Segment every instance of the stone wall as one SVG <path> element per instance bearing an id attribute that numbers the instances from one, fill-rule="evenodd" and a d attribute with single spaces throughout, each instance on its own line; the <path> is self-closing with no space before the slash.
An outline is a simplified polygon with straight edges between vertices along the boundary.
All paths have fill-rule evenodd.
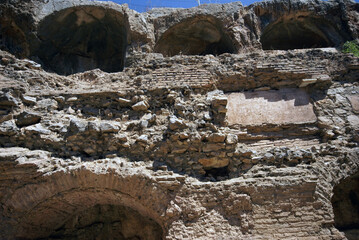
<path id="1" fill-rule="evenodd" d="M 95 27 L 84 35 L 74 35 L 70 42 L 82 41 L 73 48 L 89 53 L 84 47 L 91 45 L 87 33 L 101 26 L 111 26 L 114 17 L 123 28 L 120 38 L 127 39 L 126 60 L 118 65 L 108 59 L 105 51 L 96 51 L 95 66 L 101 69 L 78 68 L 75 75 L 65 71 L 74 66 L 59 61 L 57 65 L 35 55 L 27 59 L 8 44 L 12 35 L 6 35 L 4 51 L 0 52 L 0 239 L 281 239 L 356 239 L 358 228 L 356 223 L 358 207 L 359 134 L 358 97 L 359 59 L 334 48 L 320 48 L 285 50 L 261 50 L 261 33 L 265 34 L 267 25 L 283 24 L 293 26 L 292 22 L 304 18 L 322 18 L 332 14 L 333 18 L 323 25 L 339 32 L 338 42 L 329 39 L 335 46 L 347 39 L 355 39 L 357 35 L 356 4 L 352 2 L 262 2 L 244 8 L 238 2 L 221 6 L 211 5 L 181 10 L 174 9 L 156 10 L 140 14 L 116 4 L 84 1 L 36 1 L 20 2 L 12 1 L 0 2 L 0 11 L 18 10 L 10 17 L 17 27 L 20 15 L 27 13 L 32 20 L 25 23 L 34 28 L 35 39 L 26 42 L 27 46 L 41 46 L 49 36 L 43 22 L 54 17 L 86 28 L 96 14 L 113 19 L 97 22 Z M 184 30 L 183 42 L 192 35 L 212 46 L 216 37 L 230 41 L 236 52 L 227 53 L 219 52 L 181 52 L 168 54 L 171 44 L 165 47 L 160 39 L 170 39 Z M 109 74 L 99 65 L 103 60 L 110 61 L 109 66 L 124 68 Z M 50 66 L 60 67 L 67 76 L 52 73 Z M 303 31 L 314 23 L 306 19 L 300 27 Z M 183 30 L 182 25 L 189 22 L 195 24 Z M 64 32 L 59 30 L 58 39 L 62 39 Z M 339 22 L 345 31 L 335 28 Z M 25 38 L 31 37 L 23 28 Z M 338 16 L 350 16 L 339 21 Z"/>

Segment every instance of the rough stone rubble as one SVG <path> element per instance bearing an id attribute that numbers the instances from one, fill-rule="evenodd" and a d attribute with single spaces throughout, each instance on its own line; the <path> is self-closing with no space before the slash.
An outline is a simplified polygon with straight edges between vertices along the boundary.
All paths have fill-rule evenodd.
<path id="1" fill-rule="evenodd" d="M 238 3 L 202 6 L 190 9 L 155 9 L 145 13 L 137 13 L 122 5 L 92 1 L 0 1 L 0 30 L 1 34 L 0 71 L 0 239 L 278 239 L 358 239 L 359 162 L 359 59 L 349 54 L 343 54 L 337 48 L 346 41 L 358 39 L 359 4 L 347 1 L 278 1 L 258 3 L 245 7 Z"/>

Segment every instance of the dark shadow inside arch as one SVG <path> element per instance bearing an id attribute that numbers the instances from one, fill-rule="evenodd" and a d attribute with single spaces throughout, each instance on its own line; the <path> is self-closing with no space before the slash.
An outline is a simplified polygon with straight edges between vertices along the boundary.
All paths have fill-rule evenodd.
<path id="1" fill-rule="evenodd" d="M 162 239 L 162 228 L 153 220 L 140 215 L 139 213 L 132 209 L 124 206 L 108 205 L 96 205 L 91 208 L 72 216 L 59 228 L 54 231 L 45 239 L 92 239 L 105 240 L 109 239 L 128 240 L 136 239 L 137 240 L 155 240 Z"/>
<path id="2" fill-rule="evenodd" d="M 114 10 L 91 6 L 82 6 L 63 10 L 46 17 L 40 24 L 38 33 L 41 43 L 34 55 L 38 57 L 46 70 L 55 72 L 59 74 L 66 75 L 85 71 L 97 68 L 107 72 L 116 72 L 123 71 L 127 46 L 128 24 L 127 20 L 123 14 Z"/>
<path id="3" fill-rule="evenodd" d="M 71 200 L 65 200 L 66 204 L 64 204 L 58 200 L 52 199 L 50 203 L 42 203 L 43 206 L 38 207 L 33 215 L 27 216 L 26 220 L 18 224 L 18 230 L 15 234 L 14 239 L 21 240 L 28 240 L 32 239 L 45 240 L 52 240 L 59 239 L 63 240 L 78 239 L 86 239 L 106 240 L 110 239 L 127 240 L 156 240 L 163 239 L 164 234 L 163 229 L 159 223 L 147 215 L 142 214 L 133 208 L 124 205 L 100 203 L 88 206 L 89 202 L 96 199 L 91 199 L 92 196 L 83 199 L 82 193 L 78 192 L 77 194 L 70 196 L 76 198 L 73 205 L 69 206 L 67 201 L 71 202 Z M 82 201 L 90 201 L 81 206 L 76 205 Z M 68 206 L 68 208 L 61 208 L 64 206 Z M 92 195 L 97 195 L 93 191 Z M 107 197 L 103 195 L 99 197 Z"/>
<path id="4" fill-rule="evenodd" d="M 172 56 L 181 54 L 186 55 L 204 55 L 209 54 L 218 55 L 224 53 L 236 53 L 237 49 L 229 34 L 225 32 L 224 28 L 219 20 L 211 16 L 198 16 L 184 20 L 169 29 L 161 36 L 155 47 L 155 52 L 161 53 L 165 56 Z"/>
<path id="5" fill-rule="evenodd" d="M 211 181 L 219 181 L 230 178 L 229 177 L 229 171 L 228 166 L 224 166 L 226 167 L 216 168 L 205 169 L 206 174 L 205 175 L 205 179 Z"/>
<path id="6" fill-rule="evenodd" d="M 333 188 L 333 196 L 331 200 L 333 208 L 334 213 L 335 227 L 344 233 L 348 240 L 357 240 L 359 235 L 359 171 L 353 175 L 343 180 L 337 185 Z"/>
<path id="7" fill-rule="evenodd" d="M 288 50 L 295 49 L 314 48 L 337 47 L 349 39 L 348 35 L 343 31 L 339 30 L 325 19 L 307 16 L 298 16 L 289 18 L 287 17 L 268 25 L 263 32 L 260 39 L 263 50 Z"/>
<path id="8" fill-rule="evenodd" d="M 27 56 L 29 51 L 25 35 L 21 29 L 17 26 L 15 22 L 9 19 L 0 18 L 0 49 L 11 53 L 18 57 L 25 57 Z"/>

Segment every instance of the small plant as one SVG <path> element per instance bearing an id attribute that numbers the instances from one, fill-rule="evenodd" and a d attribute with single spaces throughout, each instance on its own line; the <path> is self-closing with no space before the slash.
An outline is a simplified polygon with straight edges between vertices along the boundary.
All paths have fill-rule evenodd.
<path id="1" fill-rule="evenodd" d="M 354 56 L 359 57 L 359 45 L 357 41 L 347 41 L 347 42 L 343 44 L 342 48 L 342 52 L 347 53 L 352 53 Z"/>

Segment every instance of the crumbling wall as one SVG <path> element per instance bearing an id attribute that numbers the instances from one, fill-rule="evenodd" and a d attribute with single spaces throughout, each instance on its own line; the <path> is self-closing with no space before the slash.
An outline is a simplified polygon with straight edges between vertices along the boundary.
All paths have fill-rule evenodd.
<path id="1" fill-rule="evenodd" d="M 261 37 L 267 26 L 274 26 L 291 12 L 307 11 L 312 18 L 316 8 L 320 16 L 333 16 L 330 24 L 348 26 L 329 35 L 342 41 L 355 38 L 357 22 L 353 20 L 356 4 L 349 2 L 279 2 L 259 3 L 245 8 L 239 3 L 203 6 L 191 9 L 155 10 L 142 14 L 112 3 L 54 0 L 36 5 L 39 1 L 1 3 L 1 7 L 21 6 L 33 14 L 38 55 L 33 52 L 33 60 L 43 60 L 42 64 L 12 55 L 10 47 L 0 52 L 0 239 L 86 239 L 242 239 L 311 239 L 354 239 L 358 230 L 356 223 L 357 174 L 359 167 L 359 104 L 358 95 L 359 59 L 334 48 L 298 49 L 281 51 L 261 50 Z M 190 36 L 200 36 L 200 41 L 225 39 L 235 51 L 204 53 Z M 111 35 L 102 34 L 106 43 L 117 36 L 121 45 L 104 44 L 109 48 L 90 50 L 86 47 L 97 43 L 94 33 L 97 28 Z M 172 44 L 162 39 L 177 39 L 178 34 L 196 51 L 188 52 L 178 49 L 170 53 Z M 61 52 L 63 61 L 51 62 L 51 55 L 40 49 Z M 84 56 L 93 62 L 81 66 L 65 59 L 77 59 Z M 83 33 L 69 35 L 62 26 L 70 26 Z M 352 17 L 342 20 L 336 18 L 346 13 Z M 107 51 L 114 50 L 114 58 L 109 58 Z M 266 13 L 273 8 L 277 9 L 273 16 Z M 333 12 L 338 5 L 344 12 Z M 112 28 L 105 31 L 103 26 Z M 68 76 L 50 72 L 55 71 Z"/>

